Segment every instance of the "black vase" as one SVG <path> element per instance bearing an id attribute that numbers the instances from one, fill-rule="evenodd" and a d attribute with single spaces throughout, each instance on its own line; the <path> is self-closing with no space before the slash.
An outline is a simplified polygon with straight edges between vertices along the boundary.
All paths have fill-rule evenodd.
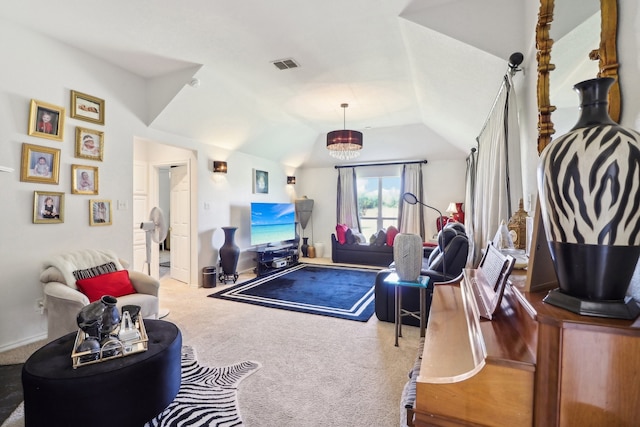
<path id="1" fill-rule="evenodd" d="M 544 301 L 583 315 L 631 319 L 637 317 L 640 312 L 635 301 L 626 295 L 640 254 L 640 194 L 637 177 L 640 172 L 640 134 L 617 124 L 608 115 L 608 90 L 615 79 L 599 78 L 579 83 L 573 87 L 581 96 L 581 113 L 578 122 L 567 134 L 556 139 L 542 151 L 538 171 L 538 181 L 542 217 L 549 247 L 559 283 L 559 289 L 549 293 Z"/>
<path id="2" fill-rule="evenodd" d="M 309 249 L 308 241 L 308 237 L 303 237 L 303 243 L 300 247 L 301 252 L 303 257 L 307 257 L 308 255 L 308 247 Z"/>
<path id="3" fill-rule="evenodd" d="M 118 327 L 120 323 L 120 312 L 116 306 L 117 300 L 114 296 L 104 296 L 99 300 L 95 301 L 83 307 L 77 315 L 77 323 L 80 329 L 84 331 L 89 337 L 94 337 L 101 340 L 106 337 Z"/>
<path id="4" fill-rule="evenodd" d="M 121 317 L 120 312 L 117 306 L 117 299 L 112 296 L 106 295 L 101 298 L 101 302 L 104 304 L 105 308 L 102 317 L 102 325 L 100 330 L 102 337 L 107 336 L 116 330 L 120 324 Z"/>
<path id="5" fill-rule="evenodd" d="M 222 227 L 225 234 L 225 239 L 224 243 L 219 250 L 222 271 L 219 276 L 220 281 L 224 283 L 228 280 L 233 280 L 234 284 L 237 279 L 238 275 L 236 270 L 240 252 L 239 248 L 235 243 L 234 238 L 237 227 Z"/>

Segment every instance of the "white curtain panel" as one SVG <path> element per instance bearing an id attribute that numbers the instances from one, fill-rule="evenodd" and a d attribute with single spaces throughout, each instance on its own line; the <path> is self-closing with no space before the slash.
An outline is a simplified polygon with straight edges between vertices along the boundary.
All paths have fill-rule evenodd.
<path id="1" fill-rule="evenodd" d="M 477 172 L 473 198 L 474 213 L 472 217 L 473 243 L 473 250 L 470 259 L 475 266 L 480 259 L 482 250 L 493 237 L 502 221 L 508 222 L 511 215 L 518 206 L 517 202 L 522 196 L 522 189 L 519 132 L 516 97 L 510 75 L 506 74 L 495 103 L 484 127 L 477 139 L 478 143 Z"/>
<path id="2" fill-rule="evenodd" d="M 465 228 L 470 244 L 469 248 L 468 261 L 470 265 L 475 265 L 474 260 L 475 243 L 474 242 L 475 231 L 473 218 L 475 218 L 475 210 L 476 212 L 474 196 L 476 191 L 477 165 L 477 158 L 478 156 L 477 149 L 473 149 L 467 159 L 465 199 L 466 212 L 465 217 Z"/>
<path id="3" fill-rule="evenodd" d="M 337 196 L 337 223 L 346 225 L 350 228 L 354 228 L 361 231 L 358 215 L 357 198 L 357 188 L 355 168 L 338 168 Z"/>
<path id="4" fill-rule="evenodd" d="M 415 164 L 406 164 L 403 168 L 401 186 L 401 199 L 399 205 L 399 233 L 417 234 L 422 237 L 425 242 L 425 232 L 423 206 L 419 204 L 411 206 L 402 201 L 402 195 L 406 192 L 413 193 L 421 202 L 423 199 L 423 185 L 422 163 Z"/>

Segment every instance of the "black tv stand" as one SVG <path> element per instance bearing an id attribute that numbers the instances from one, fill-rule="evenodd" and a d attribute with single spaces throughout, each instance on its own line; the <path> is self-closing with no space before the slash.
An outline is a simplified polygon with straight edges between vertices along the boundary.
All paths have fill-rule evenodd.
<path id="1" fill-rule="evenodd" d="M 257 276 L 263 276 L 274 272 L 298 264 L 298 252 L 297 247 L 290 245 L 284 245 L 280 246 L 270 246 L 255 248 L 256 256 L 255 260 L 257 264 L 254 270 Z"/>

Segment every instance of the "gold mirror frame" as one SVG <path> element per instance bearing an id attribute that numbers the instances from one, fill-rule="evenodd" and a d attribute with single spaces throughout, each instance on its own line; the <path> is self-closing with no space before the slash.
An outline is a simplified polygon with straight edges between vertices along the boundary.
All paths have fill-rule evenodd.
<path id="1" fill-rule="evenodd" d="M 556 68 L 551 62 L 551 50 L 554 42 L 549 36 L 550 29 L 554 11 L 554 0 L 540 0 L 540 7 L 536 32 L 536 42 L 538 70 L 537 90 L 538 106 L 538 154 L 550 143 L 555 130 L 551 116 L 556 107 L 550 104 L 549 81 L 549 73 Z M 609 114 L 614 121 L 619 122 L 621 111 L 621 95 L 618 72 L 617 51 L 617 0 L 600 0 L 601 24 L 600 47 L 589 53 L 589 57 L 593 60 L 599 59 L 599 71 L 597 77 L 614 77 L 615 81 L 609 92 Z"/>

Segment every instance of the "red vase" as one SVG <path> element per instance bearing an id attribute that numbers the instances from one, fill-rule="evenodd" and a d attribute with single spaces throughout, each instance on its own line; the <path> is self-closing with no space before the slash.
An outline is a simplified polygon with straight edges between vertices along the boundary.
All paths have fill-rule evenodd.
<path id="1" fill-rule="evenodd" d="M 464 203 L 455 203 L 456 208 L 457 212 L 453 214 L 453 217 L 457 222 L 464 223 L 465 215 L 464 211 L 462 209 L 462 204 Z"/>

